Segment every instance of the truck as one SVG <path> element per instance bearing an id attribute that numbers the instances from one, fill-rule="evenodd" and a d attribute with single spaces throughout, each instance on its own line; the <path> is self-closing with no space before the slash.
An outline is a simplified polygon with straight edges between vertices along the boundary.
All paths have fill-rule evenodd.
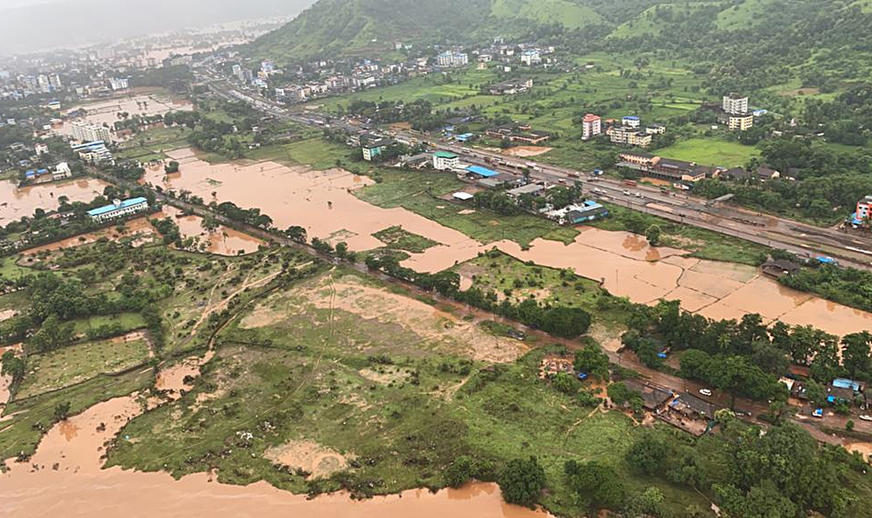
<path id="1" fill-rule="evenodd" d="M 637 182 L 633 180 L 624 180 L 623 183 L 623 185 L 631 187 L 635 187 L 637 186 Z"/>

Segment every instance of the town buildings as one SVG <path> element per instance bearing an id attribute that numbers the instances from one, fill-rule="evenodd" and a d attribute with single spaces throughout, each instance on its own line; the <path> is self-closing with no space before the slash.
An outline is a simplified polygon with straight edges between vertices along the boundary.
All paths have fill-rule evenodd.
<path id="1" fill-rule="evenodd" d="M 436 59 L 437 63 L 440 67 L 460 67 L 468 64 L 468 55 L 465 53 L 454 51 L 447 51 L 438 55 Z"/>
<path id="2" fill-rule="evenodd" d="M 522 80 L 510 80 L 492 85 L 488 88 L 489 95 L 515 95 L 529 91 L 533 86 L 533 79 L 526 79 Z"/>
<path id="3" fill-rule="evenodd" d="M 593 114 L 586 114 L 582 121 L 582 140 L 588 140 L 602 134 L 602 118 Z"/>
<path id="4" fill-rule="evenodd" d="M 114 200 L 112 204 L 97 208 L 88 211 L 88 215 L 92 218 L 92 220 L 99 223 L 113 219 L 145 211 L 149 209 L 148 201 L 143 197 L 138 197 L 125 200 Z"/>
<path id="5" fill-rule="evenodd" d="M 721 122 L 725 123 L 731 131 L 745 131 L 753 127 L 754 123 L 754 114 L 749 112 L 749 100 L 747 96 L 741 96 L 738 94 L 732 93 L 723 97 L 722 104 L 722 108 L 723 114 L 721 118 Z"/>
<path id="6" fill-rule="evenodd" d="M 451 170 L 459 167 L 459 156 L 453 153 L 442 151 L 437 151 L 433 156 L 433 167 L 437 170 Z"/>
<path id="7" fill-rule="evenodd" d="M 72 135 L 74 139 L 80 142 L 91 142 L 96 141 L 109 142 L 111 139 L 110 129 L 100 125 L 90 123 L 86 121 L 73 121 L 71 125 Z"/>
<path id="8" fill-rule="evenodd" d="M 618 166 L 638 171 L 647 176 L 677 182 L 696 182 L 714 174 L 718 170 L 712 167 L 702 166 L 695 163 L 665 158 L 645 153 L 635 152 L 625 152 L 620 154 Z"/>

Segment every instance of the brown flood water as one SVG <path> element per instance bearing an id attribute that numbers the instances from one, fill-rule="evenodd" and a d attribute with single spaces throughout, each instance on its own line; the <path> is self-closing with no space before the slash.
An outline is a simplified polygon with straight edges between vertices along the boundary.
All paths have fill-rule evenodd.
<path id="1" fill-rule="evenodd" d="M 14 220 L 18 220 L 25 216 L 32 217 L 36 209 L 40 208 L 47 211 L 57 209 L 60 204 L 58 198 L 65 195 L 72 202 L 89 202 L 102 193 L 109 184 L 101 180 L 88 178 L 59 182 L 55 182 L 18 188 L 16 182 L 8 181 L 0 181 L 0 225 L 5 225 Z"/>
<path id="2" fill-rule="evenodd" d="M 612 232 L 582 227 L 580 234 L 571 245 L 540 239 L 534 241 L 526 251 L 514 242 L 504 241 L 484 245 L 458 232 L 402 208 L 385 209 L 368 204 L 354 196 L 353 191 L 371 183 L 369 179 L 355 176 L 343 170 L 315 171 L 305 167 L 290 168 L 273 162 L 250 164 L 209 164 L 197 158 L 191 150 L 179 150 L 169 154 L 182 164 L 181 173 L 167 176 L 159 170 L 148 170 L 145 181 L 171 189 L 191 191 L 209 201 L 232 201 L 243 208 L 258 207 L 273 218 L 280 229 L 294 224 L 304 226 L 311 237 L 347 242 L 352 250 L 361 251 L 384 246 L 372 234 L 395 225 L 440 243 L 421 254 L 414 254 L 402 264 L 418 271 L 437 272 L 466 261 L 493 247 L 522 260 L 556 268 L 571 268 L 580 275 L 600 282 L 613 294 L 627 297 L 634 302 L 652 304 L 662 299 L 681 300 L 685 309 L 710 317 L 739 319 L 746 313 L 757 312 L 770 321 L 778 319 L 791 323 L 811 324 L 830 333 L 842 335 L 872 328 L 872 315 L 785 288 L 753 267 L 684 257 L 685 251 L 661 247 L 653 248 L 640 236 L 624 232 Z"/>
<path id="3" fill-rule="evenodd" d="M 183 237 L 196 237 L 201 246 L 197 246 L 196 249 L 215 254 L 233 256 L 237 255 L 240 250 L 244 254 L 255 253 L 263 242 L 257 238 L 222 225 L 210 232 L 206 231 L 202 225 L 203 218 L 195 215 L 187 215 L 183 216 L 180 210 L 171 206 L 165 206 L 160 213 L 152 217 L 161 218 L 170 217 L 176 222 Z"/>
<path id="4" fill-rule="evenodd" d="M 505 504 L 495 484 L 471 484 L 459 490 L 448 490 L 433 494 L 425 490 L 410 490 L 401 494 L 358 502 L 343 494 L 328 495 L 311 500 L 279 490 L 263 482 L 247 486 L 234 486 L 213 482 L 210 474 L 189 475 L 177 481 L 167 474 L 124 471 L 118 468 L 102 469 L 104 444 L 117 435 L 125 423 L 143 411 L 141 400 L 134 395 L 113 399 L 97 405 L 53 427 L 43 439 L 30 463 L 22 464 L 6 461 L 10 471 L 0 475 L 0 508 L 3 516 L 32 518 L 62 516 L 77 517 L 174 517 L 207 516 L 220 518 L 293 516 L 297 518 L 353 517 L 362 518 L 420 517 L 493 518 L 546 518 L 548 514 Z M 170 390 L 172 399 L 179 397 L 185 375 L 198 375 L 200 366 L 212 357 L 208 355 L 201 359 L 191 358 L 161 373 L 158 378 L 158 388 Z"/>

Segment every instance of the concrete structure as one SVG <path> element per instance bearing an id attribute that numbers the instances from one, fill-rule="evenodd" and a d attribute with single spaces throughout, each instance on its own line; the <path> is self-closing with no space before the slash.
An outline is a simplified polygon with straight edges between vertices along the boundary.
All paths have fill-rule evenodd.
<path id="1" fill-rule="evenodd" d="M 48 153 L 49 149 L 47 145 L 42 143 L 36 143 L 34 147 L 35 152 L 37 156 L 40 156 Z"/>
<path id="2" fill-rule="evenodd" d="M 437 170 L 451 170 L 459 167 L 459 157 L 455 154 L 443 151 L 437 151 L 433 156 L 433 167 Z"/>
<path id="3" fill-rule="evenodd" d="M 437 56 L 437 62 L 440 67 L 458 67 L 468 65 L 468 55 L 465 53 L 448 51 L 442 53 Z"/>
<path id="4" fill-rule="evenodd" d="M 94 221 L 98 223 L 125 216 L 148 210 L 149 205 L 146 199 L 141 197 L 121 201 L 115 199 L 112 204 L 90 210 L 88 214 Z"/>
<path id="5" fill-rule="evenodd" d="M 728 119 L 728 128 L 731 130 L 745 131 L 753 127 L 754 122 L 754 118 L 752 114 L 746 113 L 747 114 L 735 115 L 730 115 Z"/>
<path id="6" fill-rule="evenodd" d="M 866 195 L 862 200 L 858 201 L 856 211 L 854 216 L 855 220 L 860 222 L 867 221 L 872 219 L 872 195 Z"/>
<path id="7" fill-rule="evenodd" d="M 113 91 L 126 90 L 129 88 L 129 78 L 110 78 L 109 81 L 110 87 Z"/>
<path id="8" fill-rule="evenodd" d="M 491 178 L 495 177 L 499 175 L 499 173 L 490 169 L 480 166 L 475 165 L 471 165 L 466 167 L 466 169 L 469 174 L 483 178 Z"/>
<path id="9" fill-rule="evenodd" d="M 546 189 L 545 185 L 540 183 L 531 183 L 506 191 L 506 193 L 509 197 L 517 199 L 526 194 L 533 195 L 538 195 L 544 192 Z"/>
<path id="10" fill-rule="evenodd" d="M 557 221 L 560 225 L 573 225 L 585 223 L 606 217 L 610 214 L 607 208 L 596 202 L 588 199 L 581 204 L 570 205 L 562 209 L 544 212 L 547 218 Z"/>
<path id="11" fill-rule="evenodd" d="M 91 142 L 96 141 L 109 142 L 111 139 L 111 134 L 109 129 L 103 126 L 92 124 L 86 121 L 74 121 L 72 124 L 72 135 L 74 139 L 83 142 Z"/>
<path id="12" fill-rule="evenodd" d="M 71 144 L 72 151 L 79 154 L 79 155 L 85 162 L 93 164 L 104 163 L 114 163 L 114 158 L 111 152 L 106 148 L 105 143 L 101 140 L 89 142 L 76 145 Z"/>
<path id="13" fill-rule="evenodd" d="M 624 116 L 622 119 L 622 125 L 625 127 L 633 128 L 635 129 L 640 127 L 641 121 L 639 117 L 635 116 Z"/>
<path id="14" fill-rule="evenodd" d="M 68 178 L 72 176 L 72 172 L 67 162 L 62 162 L 56 165 L 55 170 L 52 174 L 53 180 L 60 180 Z"/>
<path id="15" fill-rule="evenodd" d="M 456 192 L 452 194 L 453 199 L 460 201 L 468 201 L 474 198 L 474 195 L 466 192 Z"/>
<path id="16" fill-rule="evenodd" d="M 366 161 L 372 161 L 383 153 L 390 143 L 387 139 L 379 139 L 370 142 L 362 146 L 363 158 Z"/>
<path id="17" fill-rule="evenodd" d="M 624 126 L 620 127 L 610 127 L 607 132 L 612 143 L 623 145 L 629 145 L 646 148 L 653 142 L 653 136 L 645 131 L 629 127 Z"/>
<path id="18" fill-rule="evenodd" d="M 489 87 L 488 91 L 492 95 L 514 95 L 526 92 L 533 87 L 533 79 L 527 79 L 525 80 L 511 80 L 495 84 Z"/>
<path id="19" fill-rule="evenodd" d="M 619 154 L 620 161 L 617 165 L 642 172 L 646 176 L 677 182 L 695 182 L 703 179 L 715 172 L 714 168 L 699 165 L 695 163 L 670 159 L 639 152 L 627 152 Z"/>
<path id="20" fill-rule="evenodd" d="M 583 119 L 582 124 L 582 140 L 588 140 L 598 135 L 602 134 L 602 118 L 593 114 L 586 114 Z"/>
<path id="21" fill-rule="evenodd" d="M 731 93 L 723 97 L 722 108 L 725 113 L 733 115 L 740 115 L 747 114 L 749 110 L 749 98 L 746 96 L 741 96 L 735 93 Z"/>
<path id="22" fill-rule="evenodd" d="M 530 49 L 523 51 L 520 58 L 522 63 L 528 66 L 532 66 L 541 64 L 542 60 L 540 52 L 538 49 Z"/>

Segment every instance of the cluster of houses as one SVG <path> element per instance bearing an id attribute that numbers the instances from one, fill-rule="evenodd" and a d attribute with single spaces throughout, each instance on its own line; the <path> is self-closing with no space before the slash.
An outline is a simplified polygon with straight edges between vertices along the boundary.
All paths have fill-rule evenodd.
<path id="1" fill-rule="evenodd" d="M 24 171 L 24 182 L 27 183 L 38 184 L 62 180 L 72 177 L 72 172 L 68 162 L 60 162 L 50 170 L 46 168 L 31 169 Z"/>
<path id="2" fill-rule="evenodd" d="M 831 406 L 845 405 L 851 407 L 856 406 L 867 408 L 868 404 L 866 396 L 866 383 L 859 381 L 842 378 L 836 378 L 826 385 L 825 403 Z M 787 387 L 791 397 L 801 402 L 808 402 L 809 398 L 807 388 L 807 384 L 804 380 L 808 379 L 809 372 L 807 367 L 797 366 L 792 366 L 789 373 L 789 377 L 783 377 L 779 381 Z M 812 413 L 816 417 L 823 417 L 823 408 L 818 408 Z"/>
<path id="3" fill-rule="evenodd" d="M 491 138 L 516 144 L 533 145 L 540 145 L 551 139 L 551 135 L 546 132 L 534 129 L 528 124 L 520 123 L 522 124 L 510 124 L 487 129 L 484 134 Z"/>
<path id="4" fill-rule="evenodd" d="M 619 162 L 615 165 L 638 171 L 641 175 L 673 182 L 686 186 L 706 178 L 720 178 L 732 180 L 754 179 L 760 181 L 765 181 L 781 178 L 783 173 L 766 165 L 759 166 L 755 171 L 748 171 L 742 168 L 730 168 L 700 165 L 696 163 L 657 156 L 649 153 L 626 151 L 619 154 Z"/>
<path id="5" fill-rule="evenodd" d="M 613 144 L 641 147 L 646 148 L 652 144 L 654 136 L 666 134 L 666 126 L 659 124 L 652 124 L 642 128 L 641 119 L 637 116 L 624 116 L 620 121 L 613 119 L 604 120 L 598 115 L 589 113 L 582 118 L 582 140 L 589 140 L 605 133 Z"/>

